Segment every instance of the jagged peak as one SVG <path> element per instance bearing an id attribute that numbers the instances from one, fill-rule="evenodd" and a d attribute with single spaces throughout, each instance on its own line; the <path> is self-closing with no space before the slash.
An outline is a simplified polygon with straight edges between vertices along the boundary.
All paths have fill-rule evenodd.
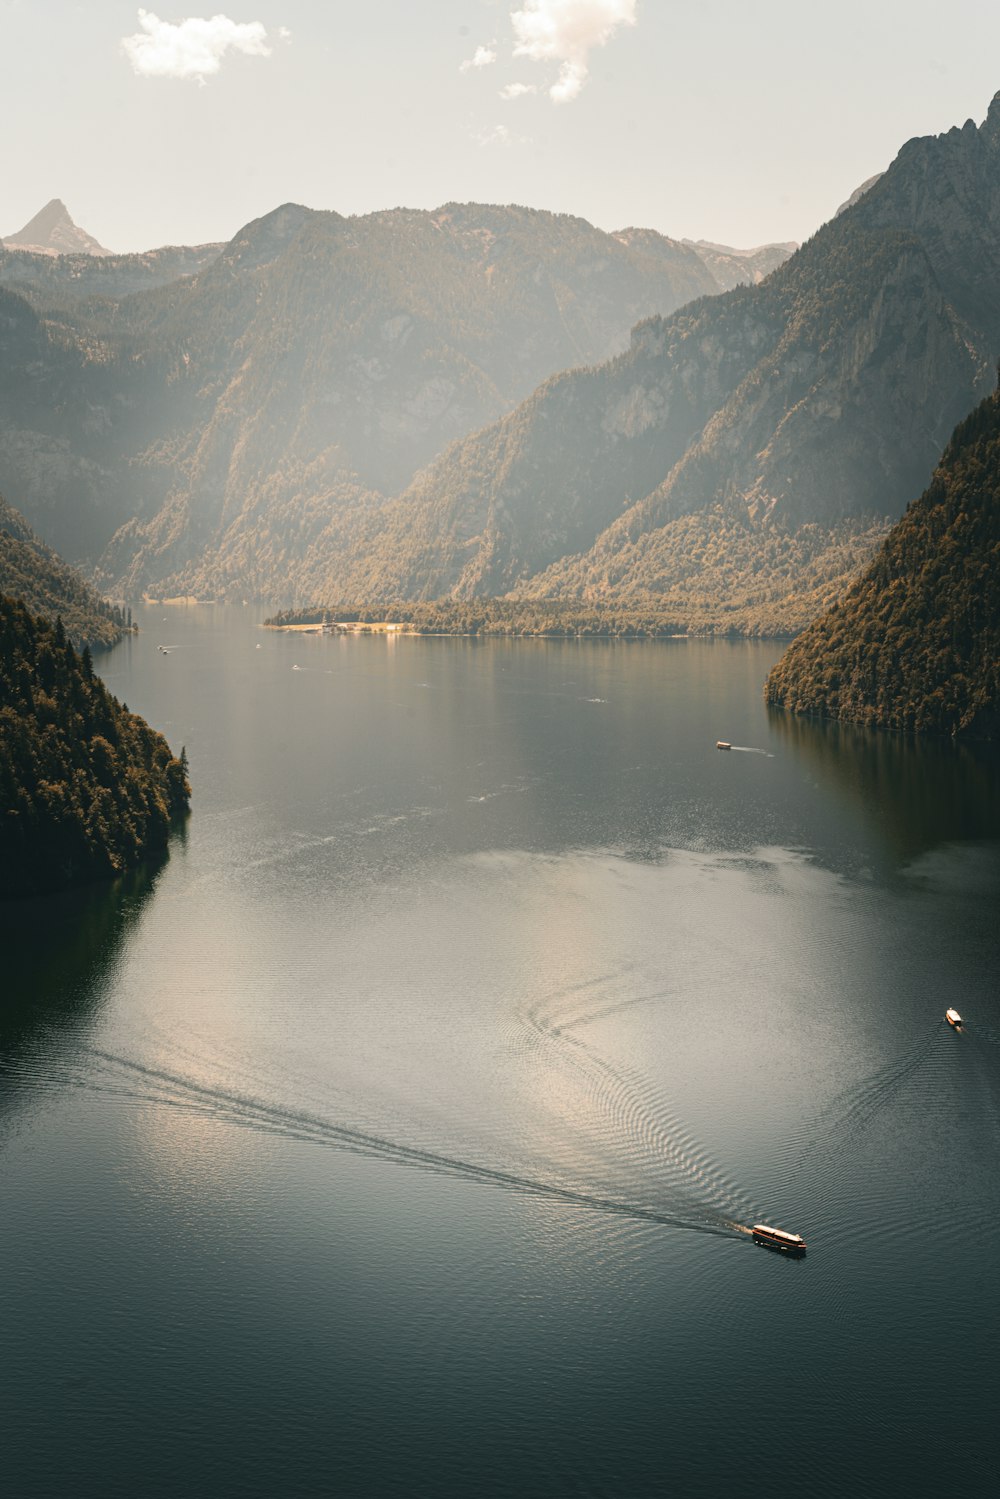
<path id="1" fill-rule="evenodd" d="M 17 232 L 4 238 L 3 243 L 9 247 L 39 250 L 49 253 L 106 255 L 110 253 L 91 236 L 75 223 L 61 198 L 53 198 Z"/>
<path id="2" fill-rule="evenodd" d="M 991 101 L 980 132 L 986 142 L 992 145 L 1000 145 L 1000 91 L 998 91 Z"/>

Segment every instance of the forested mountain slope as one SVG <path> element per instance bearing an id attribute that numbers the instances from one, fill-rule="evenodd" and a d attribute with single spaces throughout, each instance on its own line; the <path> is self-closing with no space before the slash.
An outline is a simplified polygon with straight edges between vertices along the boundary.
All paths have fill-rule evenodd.
<path id="1" fill-rule="evenodd" d="M 768 703 L 794 711 L 884 728 L 995 737 L 1000 733 L 1000 393 L 994 392 L 957 428 L 925 493 L 909 507 L 868 570 L 839 603 L 812 624 L 789 649 L 767 680 Z"/>
<path id="2" fill-rule="evenodd" d="M 183 755 L 175 759 L 165 739 L 116 701 L 94 674 L 87 650 L 79 657 L 61 629 L 33 616 L 21 603 L 0 594 L 0 896 L 26 895 L 114 875 L 165 847 L 172 821 L 187 811 L 190 794 Z"/>
<path id="3" fill-rule="evenodd" d="M 432 213 L 398 209 L 353 220 L 288 204 L 245 228 L 194 274 L 157 286 L 147 257 L 117 257 L 79 267 L 11 254 L 0 266 L 0 483 L 18 494 L 29 518 L 65 555 L 97 557 L 123 523 L 131 522 L 108 555 L 105 571 L 138 588 L 199 557 L 207 544 L 219 545 L 235 525 L 244 538 L 262 516 L 276 540 L 274 558 L 261 574 L 238 564 L 243 590 L 283 589 L 286 562 L 299 552 L 296 513 L 319 503 L 327 514 L 359 495 L 400 488 L 447 443 L 499 416 L 556 369 L 600 360 L 625 347 L 634 321 L 716 288 L 712 276 L 692 249 L 649 233 L 634 247 L 575 218 L 518 208 L 450 204 Z"/>
<path id="4" fill-rule="evenodd" d="M 1000 344 L 1000 95 L 983 123 L 908 144 L 880 180 L 761 284 L 690 304 L 669 317 L 649 319 L 634 330 L 630 351 L 607 364 L 554 377 L 500 422 L 455 445 L 389 505 L 344 512 L 320 535 L 296 575 L 325 579 L 321 598 L 348 600 L 504 593 L 586 599 L 664 596 L 698 587 L 689 540 L 690 516 L 703 515 L 710 536 L 741 535 L 744 581 L 757 572 L 776 604 L 780 591 L 791 609 L 802 579 L 766 580 L 771 538 L 793 538 L 802 526 L 819 528 L 809 557 L 837 552 L 862 532 L 873 542 L 927 479 L 954 423 L 986 389 Z M 734 601 L 719 572 L 704 579 L 703 594 L 716 588 L 721 621 Z M 827 603 L 852 576 L 823 563 Z M 212 554 L 194 576 L 210 585 Z"/>
<path id="5" fill-rule="evenodd" d="M 39 540 L 21 515 L 0 496 L 0 592 L 21 600 L 32 614 L 42 615 L 50 621 L 61 618 L 67 634 L 76 645 L 109 646 L 122 637 L 123 621 L 120 609 L 105 602 L 76 569 L 67 564 Z"/>
<path id="6" fill-rule="evenodd" d="M 0 243 L 0 284 L 16 290 L 40 311 L 67 310 L 97 302 L 101 299 L 114 301 L 137 291 L 153 289 L 203 270 L 216 259 L 224 248 L 221 243 L 187 247 L 165 247 L 130 254 L 97 256 L 83 252 L 64 252 L 57 255 L 12 248 Z"/>

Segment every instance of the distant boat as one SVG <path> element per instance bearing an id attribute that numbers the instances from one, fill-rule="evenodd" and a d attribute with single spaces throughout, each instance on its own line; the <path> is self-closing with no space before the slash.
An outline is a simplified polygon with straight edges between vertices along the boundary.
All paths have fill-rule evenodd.
<path id="1" fill-rule="evenodd" d="M 754 1224 L 751 1231 L 754 1241 L 787 1254 L 798 1255 L 804 1254 L 806 1250 L 806 1242 L 801 1236 L 762 1224 Z"/>
<path id="2" fill-rule="evenodd" d="M 948 1008 L 945 1013 L 945 1017 L 948 1022 L 953 1028 L 957 1029 L 961 1028 L 962 1022 L 962 1016 L 953 1008 Z"/>
<path id="3" fill-rule="evenodd" d="M 291 669 L 296 672 L 301 670 L 301 667 L 297 664 L 293 664 Z"/>
<path id="4" fill-rule="evenodd" d="M 732 746 L 730 742 L 719 740 L 716 744 L 717 750 L 722 750 L 727 751 L 731 750 Z"/>

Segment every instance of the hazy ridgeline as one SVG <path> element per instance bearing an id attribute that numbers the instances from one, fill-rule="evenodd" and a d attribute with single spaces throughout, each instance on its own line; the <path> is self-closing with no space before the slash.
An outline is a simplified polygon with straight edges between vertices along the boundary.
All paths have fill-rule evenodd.
<path id="1" fill-rule="evenodd" d="M 696 251 L 652 233 L 618 239 L 574 218 L 524 209 L 452 204 L 433 213 L 393 210 L 353 220 L 288 204 L 243 229 L 227 246 L 92 261 L 13 254 L 1 256 L 4 421 L 0 427 L 0 479 L 51 543 L 68 555 L 98 557 L 123 522 L 137 522 L 104 565 L 135 582 L 157 581 L 234 525 L 259 557 L 245 557 L 241 588 L 283 593 L 318 504 L 325 515 L 352 499 L 401 486 L 449 441 L 502 414 L 549 375 L 568 366 L 597 361 L 627 346 L 630 325 L 718 287 Z M 245 533 L 258 514 L 281 531 L 285 570 Z"/>
<path id="2" fill-rule="evenodd" d="M 726 630 L 796 631 L 836 599 L 876 550 L 889 523 L 924 486 L 955 422 L 988 390 L 1000 341 L 1000 256 L 992 226 L 1000 205 L 1000 103 L 982 125 L 908 143 L 877 182 L 764 279 L 713 296 L 712 246 L 692 247 L 634 228 L 609 236 L 578 219 L 520 209 L 451 204 L 433 213 L 393 210 L 353 220 L 287 205 L 246 227 L 224 248 L 96 260 L 80 277 L 57 257 L 5 256 L 0 479 L 34 526 L 66 554 L 98 564 L 101 583 L 117 594 L 373 604 L 495 596 L 653 605 Z M 767 267 L 745 256 L 748 280 Z"/>

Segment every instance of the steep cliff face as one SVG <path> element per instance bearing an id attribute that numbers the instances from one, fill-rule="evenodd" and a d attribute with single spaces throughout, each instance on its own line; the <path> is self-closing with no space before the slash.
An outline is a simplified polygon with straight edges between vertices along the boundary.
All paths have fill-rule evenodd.
<path id="1" fill-rule="evenodd" d="M 341 537 L 341 558 L 330 558 L 330 597 L 347 597 L 359 575 L 353 559 L 364 549 L 363 573 L 384 595 L 511 591 L 562 597 L 636 596 L 670 592 L 689 572 L 682 521 L 693 513 L 725 515 L 760 535 L 762 557 L 771 531 L 824 527 L 832 544 L 845 534 L 879 536 L 878 517 L 894 517 L 926 480 L 954 422 L 986 388 L 1000 340 L 1000 103 L 995 101 L 985 124 L 906 146 L 882 179 L 762 283 L 690 306 L 637 328 L 630 351 L 612 364 L 554 379 L 502 423 L 458 444 L 383 513 L 385 540 L 367 515 L 363 548 Z"/>
<path id="2" fill-rule="evenodd" d="M 766 687 L 770 704 L 796 712 L 888 729 L 940 732 L 994 738 L 1000 733 L 1000 393 L 993 393 L 956 429 L 928 488 L 888 536 L 874 562 L 840 602 L 809 626 L 772 671 Z"/>

